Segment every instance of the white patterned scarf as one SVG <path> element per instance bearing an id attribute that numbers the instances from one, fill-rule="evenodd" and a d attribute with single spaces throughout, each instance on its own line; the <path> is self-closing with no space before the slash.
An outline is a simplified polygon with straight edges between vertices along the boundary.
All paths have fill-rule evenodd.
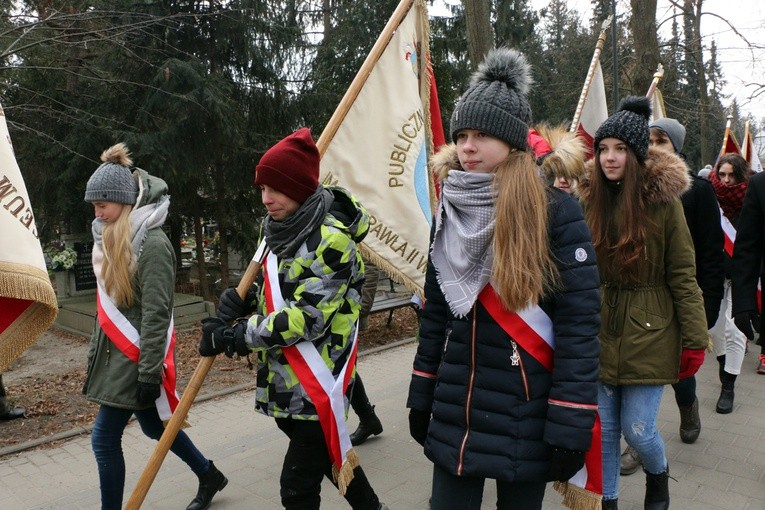
<path id="1" fill-rule="evenodd" d="M 459 317 L 465 317 L 475 302 L 479 293 L 490 280 L 493 262 L 493 251 L 492 244 L 495 225 L 495 204 L 497 193 L 493 183 L 494 173 L 471 173 L 459 170 L 451 170 L 442 186 L 441 197 L 436 217 L 436 227 L 431 255 L 439 285 L 452 312 Z"/>

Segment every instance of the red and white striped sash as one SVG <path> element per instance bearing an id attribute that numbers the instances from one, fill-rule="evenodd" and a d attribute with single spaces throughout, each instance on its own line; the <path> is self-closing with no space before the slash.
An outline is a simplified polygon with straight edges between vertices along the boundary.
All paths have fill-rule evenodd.
<path id="1" fill-rule="evenodd" d="M 103 286 L 103 282 L 97 277 L 97 315 L 100 326 L 113 344 L 128 358 L 135 363 L 139 362 L 141 343 L 140 333 L 136 329 L 120 311 L 108 295 Z M 167 332 L 167 339 L 165 345 L 165 353 L 160 390 L 160 396 L 155 403 L 160 417 L 164 423 L 169 420 L 179 401 L 178 395 L 176 391 L 176 374 L 174 356 L 175 338 L 174 323 L 172 316 Z"/>
<path id="2" fill-rule="evenodd" d="M 724 235 L 724 248 L 726 253 L 732 258 L 733 254 L 737 231 L 729 219 L 723 213 L 720 208 L 721 224 Z M 762 307 L 762 294 L 761 290 L 762 286 L 762 282 L 759 278 L 758 281 L 756 295 L 756 299 L 758 311 L 761 311 Z"/>
<path id="3" fill-rule="evenodd" d="M 281 349 L 316 409 L 333 466 L 333 473 L 341 494 L 345 494 L 346 487 L 353 478 L 353 468 L 358 466 L 358 460 L 353 450 L 346 426 L 344 396 L 352 376 L 357 354 L 357 328 L 352 341 L 351 353 L 336 380 L 312 341 L 301 341 Z M 278 274 L 279 260 L 275 254 L 269 253 L 264 262 L 264 292 L 266 303 L 266 309 L 269 314 L 282 308 L 286 305 L 279 286 Z"/>
<path id="4" fill-rule="evenodd" d="M 516 312 L 505 309 L 496 291 L 488 283 L 477 298 L 497 324 L 534 358 L 550 372 L 553 368 L 555 342 L 553 324 L 551 319 L 543 309 L 537 305 L 532 305 Z M 585 455 L 585 465 L 567 482 L 596 496 L 593 498 L 584 496 L 586 506 L 597 503 L 593 508 L 599 508 L 602 494 L 602 459 L 601 426 L 596 406 L 596 417 L 592 432 L 592 438 L 589 451 Z M 564 495 L 564 505 L 572 507 L 567 503 L 583 497 L 575 491 L 569 491 L 564 487 L 558 488 Z"/>

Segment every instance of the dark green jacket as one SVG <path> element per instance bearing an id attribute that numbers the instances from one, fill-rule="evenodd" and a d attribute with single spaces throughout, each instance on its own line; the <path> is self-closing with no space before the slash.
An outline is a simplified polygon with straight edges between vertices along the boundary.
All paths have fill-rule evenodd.
<path id="1" fill-rule="evenodd" d="M 141 334 L 141 351 L 138 365 L 134 363 L 118 350 L 101 328 L 97 317 L 88 352 L 88 372 L 83 392 L 90 401 L 125 409 L 139 409 L 136 400 L 137 382 L 160 383 L 163 366 L 166 337 L 172 316 L 174 293 L 176 259 L 170 241 L 160 227 L 148 231 L 137 261 L 137 268 L 134 278 L 135 302 L 132 307 L 119 309 Z M 135 208 L 154 203 L 168 191 L 164 181 L 138 169 L 141 182 L 140 193 Z"/>
<path id="2" fill-rule="evenodd" d="M 648 218 L 656 228 L 649 231 L 649 238 L 644 249 L 645 264 L 637 284 L 624 282 L 617 269 L 609 269 L 608 262 L 599 260 L 599 270 L 601 278 L 601 323 L 600 340 L 601 382 L 615 385 L 638 384 L 669 384 L 677 381 L 682 348 L 702 349 L 707 347 L 708 337 L 703 299 L 695 277 L 695 257 L 693 245 L 679 197 L 690 184 L 685 163 L 675 155 L 651 149 L 646 164 L 646 176 L 640 198 L 647 204 Z M 579 186 L 578 192 L 586 210 L 590 194 L 589 171 Z M 591 171 L 595 166 L 591 160 L 587 168 Z M 613 214 L 619 214 L 619 207 Z"/>

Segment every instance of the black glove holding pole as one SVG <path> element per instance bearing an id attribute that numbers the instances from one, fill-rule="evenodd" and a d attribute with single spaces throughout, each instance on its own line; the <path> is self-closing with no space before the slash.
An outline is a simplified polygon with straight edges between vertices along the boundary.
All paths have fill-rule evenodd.
<path id="1" fill-rule="evenodd" d="M 224 321 L 229 322 L 250 315 L 257 307 L 258 287 L 253 285 L 248 290 L 244 300 L 239 295 L 236 288 L 227 288 L 220 294 L 217 312 L 218 317 Z"/>
<path id="2" fill-rule="evenodd" d="M 226 322 L 219 318 L 208 318 L 203 320 L 202 337 L 198 350 L 201 356 L 214 356 L 218 354 L 223 353 L 230 358 L 235 354 L 242 356 L 246 356 L 250 351 L 245 339 L 247 326 L 247 321 L 240 321 L 231 326 Z"/>
<path id="3" fill-rule="evenodd" d="M 583 467 L 585 460 L 585 453 L 581 451 L 570 450 L 557 447 L 553 449 L 550 465 L 550 469 L 547 480 L 554 481 L 566 482 L 573 476 Z"/>

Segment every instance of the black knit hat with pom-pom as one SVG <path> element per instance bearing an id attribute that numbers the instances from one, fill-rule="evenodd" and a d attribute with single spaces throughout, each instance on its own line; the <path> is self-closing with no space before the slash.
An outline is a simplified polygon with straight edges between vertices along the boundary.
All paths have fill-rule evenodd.
<path id="1" fill-rule="evenodd" d="M 617 111 L 602 123 L 595 133 L 594 142 L 594 148 L 596 152 L 601 141 L 606 138 L 616 138 L 626 143 L 633 151 L 641 162 L 645 161 L 648 151 L 650 134 L 649 127 L 649 120 L 651 113 L 651 107 L 649 98 L 642 96 L 628 96 L 622 100 Z"/>
<path id="2" fill-rule="evenodd" d="M 510 48 L 498 48 L 490 51 L 483 62 L 472 76 L 470 88 L 462 95 L 451 117 L 450 129 L 452 141 L 456 142 L 456 136 L 459 131 L 465 129 L 475 129 L 489 134 L 507 142 L 513 147 L 524 150 L 527 148 L 528 125 L 532 119 L 531 110 L 527 97 L 532 81 L 530 66 L 522 53 Z"/>

